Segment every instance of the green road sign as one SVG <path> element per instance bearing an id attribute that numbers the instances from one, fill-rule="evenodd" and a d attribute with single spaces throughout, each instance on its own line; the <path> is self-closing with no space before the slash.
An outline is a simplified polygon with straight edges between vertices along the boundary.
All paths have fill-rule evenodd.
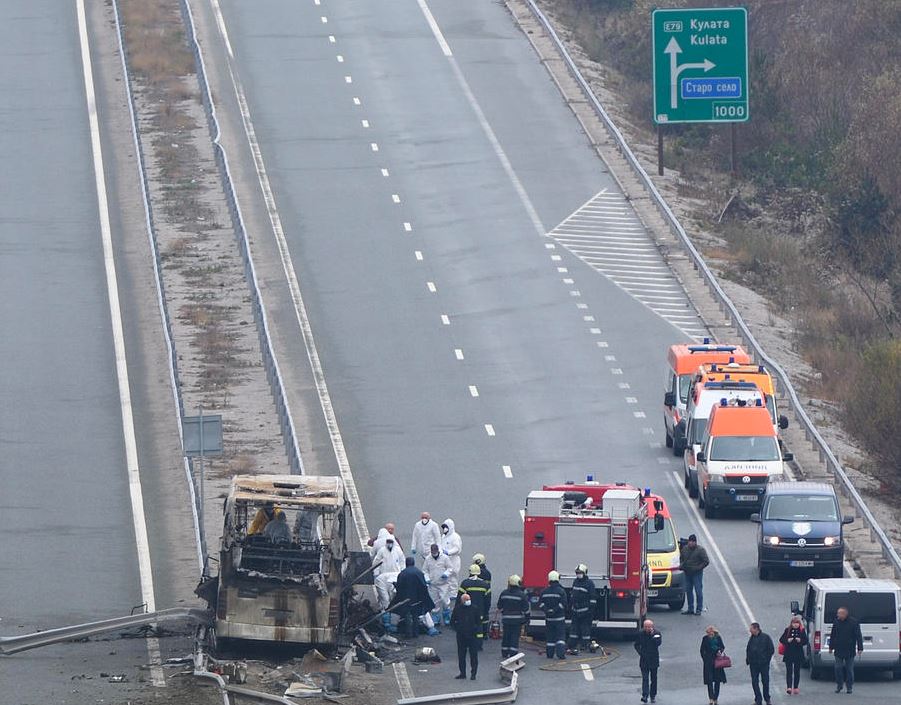
<path id="1" fill-rule="evenodd" d="M 691 122 L 741 122 L 749 120 L 747 40 L 747 12 L 745 8 L 709 8 L 705 9 L 657 9 L 652 12 L 653 48 L 654 119 L 657 124 Z"/>

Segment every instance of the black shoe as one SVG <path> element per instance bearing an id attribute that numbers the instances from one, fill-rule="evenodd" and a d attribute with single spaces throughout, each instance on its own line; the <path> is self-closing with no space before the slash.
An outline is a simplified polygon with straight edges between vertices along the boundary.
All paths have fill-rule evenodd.
<path id="1" fill-rule="evenodd" d="M 473 672 L 470 677 L 471 680 L 476 680 L 476 672 Z"/>
<path id="2" fill-rule="evenodd" d="M 455 679 L 465 679 L 466 677 L 465 673 L 461 673 L 456 676 L 455 675 Z"/>
<path id="3" fill-rule="evenodd" d="M 640 699 L 642 703 L 646 703 L 648 702 L 648 698 L 644 696 L 643 695 Z"/>
<path id="4" fill-rule="evenodd" d="M 694 611 L 689 609 L 680 613 L 683 615 L 694 615 L 695 613 Z"/>
<path id="5" fill-rule="evenodd" d="M 656 697 L 651 696 L 650 701 L 652 703 L 656 703 Z"/>
<path id="6" fill-rule="evenodd" d="M 838 685 L 835 690 L 835 693 L 841 693 L 842 689 L 842 685 Z"/>
<path id="7" fill-rule="evenodd" d="M 694 612 L 695 615 L 698 616 L 702 614 L 702 610 L 699 609 Z"/>
<path id="8" fill-rule="evenodd" d="M 852 688 L 847 688 L 846 691 L 847 694 L 852 694 Z"/>

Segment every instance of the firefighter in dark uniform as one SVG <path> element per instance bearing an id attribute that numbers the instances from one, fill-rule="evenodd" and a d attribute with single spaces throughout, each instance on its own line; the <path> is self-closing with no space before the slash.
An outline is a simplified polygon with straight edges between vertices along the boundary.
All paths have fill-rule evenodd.
<path id="1" fill-rule="evenodd" d="M 483 640 L 488 628 L 491 599 L 491 592 L 490 583 L 480 578 L 480 566 L 473 564 L 469 570 L 469 577 L 461 582 L 458 591 L 457 602 L 463 594 L 469 594 L 472 600 L 472 609 L 480 615 L 481 619 L 480 627 L 476 635 L 479 640 Z"/>
<path id="2" fill-rule="evenodd" d="M 567 606 L 567 595 L 563 587 L 559 583 L 560 576 L 557 571 L 553 570 L 548 573 L 549 586 L 541 593 L 539 601 L 539 609 L 545 614 L 546 628 L 546 652 L 547 658 L 552 658 L 556 655 L 557 659 L 565 659 L 566 642 L 565 637 L 565 621 Z"/>
<path id="3" fill-rule="evenodd" d="M 571 624 L 569 654 L 578 655 L 580 651 L 580 646 L 585 649 L 590 648 L 592 623 L 597 601 L 596 589 L 594 583 L 588 576 L 588 567 L 584 564 L 579 564 L 575 571 L 576 577 L 572 583 L 570 605 L 572 615 Z"/>
<path id="4" fill-rule="evenodd" d="M 503 635 L 501 653 L 503 659 L 513 656 L 519 651 L 519 639 L 522 626 L 528 622 L 530 610 L 528 597 L 521 585 L 521 578 L 517 575 L 511 575 L 508 581 L 508 586 L 499 596 L 497 606 L 502 616 Z"/>

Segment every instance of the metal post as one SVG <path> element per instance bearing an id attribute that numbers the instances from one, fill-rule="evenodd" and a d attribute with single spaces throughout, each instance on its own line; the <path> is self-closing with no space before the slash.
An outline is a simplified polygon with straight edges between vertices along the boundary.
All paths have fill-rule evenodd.
<path id="1" fill-rule="evenodd" d="M 658 167 L 658 176 L 664 176 L 663 151 L 663 130 L 662 125 L 658 124 L 657 127 L 657 145 Z"/>
<path id="2" fill-rule="evenodd" d="M 735 122 L 730 123 L 731 133 L 730 165 L 731 171 L 733 175 L 737 172 L 736 142 L 737 126 Z"/>
<path id="3" fill-rule="evenodd" d="M 199 425 L 199 476 L 199 521 L 203 526 L 204 516 L 204 449 L 203 426 L 203 414 L 202 405 L 198 405 Z"/>

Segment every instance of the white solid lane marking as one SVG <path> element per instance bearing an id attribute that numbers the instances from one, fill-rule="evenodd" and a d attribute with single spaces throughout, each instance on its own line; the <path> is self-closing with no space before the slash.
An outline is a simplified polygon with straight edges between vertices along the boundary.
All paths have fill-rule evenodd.
<path id="1" fill-rule="evenodd" d="M 443 314 L 441 316 L 441 321 L 443 325 L 449 326 L 450 324 L 450 320 L 448 316 L 449 315 Z"/>
<path id="2" fill-rule="evenodd" d="M 409 699 L 414 697 L 414 694 L 405 663 L 401 661 L 393 663 L 393 668 L 398 686 L 401 699 Z"/>
<path id="3" fill-rule="evenodd" d="M 484 427 L 486 432 L 488 436 L 494 437 L 496 435 L 495 430 L 492 424 L 485 424 Z"/>
<path id="4" fill-rule="evenodd" d="M 700 514 L 695 503 L 687 500 L 684 492 L 681 474 L 677 471 L 672 471 L 670 478 L 675 490 L 675 494 L 687 512 L 693 514 L 697 524 L 707 540 L 707 548 L 715 553 L 716 560 L 710 562 L 715 571 L 719 573 L 739 617 L 748 623 L 757 621 L 740 587 L 714 538 Z"/>
<path id="5" fill-rule="evenodd" d="M 230 57 L 234 58 L 234 53 L 232 49 L 229 37 L 224 23 L 224 19 L 219 6 L 219 0 L 211 0 L 211 5 L 213 9 L 217 25 L 228 53 Z"/>
<path id="6" fill-rule="evenodd" d="M 437 292 L 437 288 L 433 281 L 428 281 L 427 284 L 427 288 L 428 288 L 430 292 L 435 293 Z"/>
<path id="7" fill-rule="evenodd" d="M 462 349 L 458 348 L 457 347 L 454 351 L 455 356 L 457 360 L 464 360 L 464 354 Z"/>
<path id="8" fill-rule="evenodd" d="M 507 465 L 503 465 L 502 468 L 505 477 L 509 479 L 513 477 L 512 472 L 511 466 Z"/>
<path id="9" fill-rule="evenodd" d="M 416 259 L 416 260 L 421 261 L 423 260 L 423 255 L 421 251 L 417 250 L 413 252 Z"/>
<path id="10" fill-rule="evenodd" d="M 371 146 L 371 150 L 374 152 L 378 152 L 379 151 L 379 147 L 377 143 L 376 142 L 372 142 L 370 146 Z"/>
<path id="11" fill-rule="evenodd" d="M 407 222 L 404 222 L 403 225 L 404 229 L 407 233 L 412 231 L 412 227 L 411 223 Z"/>
<path id="12" fill-rule="evenodd" d="M 117 381 L 129 493 L 137 553 L 141 598 L 148 612 L 156 611 L 152 568 L 139 465 L 123 325 L 113 244 L 103 155 L 84 0 L 77 0 L 76 5 L 78 29 L 85 87 L 86 107 L 88 113 L 98 212 L 116 368 Z M 151 679 L 155 687 L 162 687 L 166 685 L 162 670 L 158 638 L 150 637 L 146 641 L 151 665 Z"/>
<path id="13" fill-rule="evenodd" d="M 391 199 L 392 197 L 392 201 L 396 204 L 399 204 L 401 201 L 400 196 L 397 194 L 392 194 Z"/>
<path id="14" fill-rule="evenodd" d="M 444 55 L 448 57 L 452 56 L 451 50 L 425 0 L 417 0 L 420 8 L 423 13 L 428 24 L 440 47 Z"/>
<path id="15" fill-rule="evenodd" d="M 476 385 L 469 385 L 469 391 L 472 397 L 477 398 L 475 397 L 479 397 L 479 393 Z"/>
<path id="16" fill-rule="evenodd" d="M 386 168 L 381 168 L 381 173 L 383 177 L 389 177 L 389 170 Z"/>
<path id="17" fill-rule="evenodd" d="M 358 106 L 361 105 L 361 101 L 359 97 L 353 97 L 353 100 L 354 104 Z"/>
<path id="18" fill-rule="evenodd" d="M 363 119 L 361 121 L 362 128 L 369 128 L 370 126 L 369 120 Z"/>
<path id="19" fill-rule="evenodd" d="M 590 665 L 586 663 L 582 663 L 580 666 L 582 673 L 584 677 L 587 681 L 594 681 L 594 676 L 592 671 Z"/>

